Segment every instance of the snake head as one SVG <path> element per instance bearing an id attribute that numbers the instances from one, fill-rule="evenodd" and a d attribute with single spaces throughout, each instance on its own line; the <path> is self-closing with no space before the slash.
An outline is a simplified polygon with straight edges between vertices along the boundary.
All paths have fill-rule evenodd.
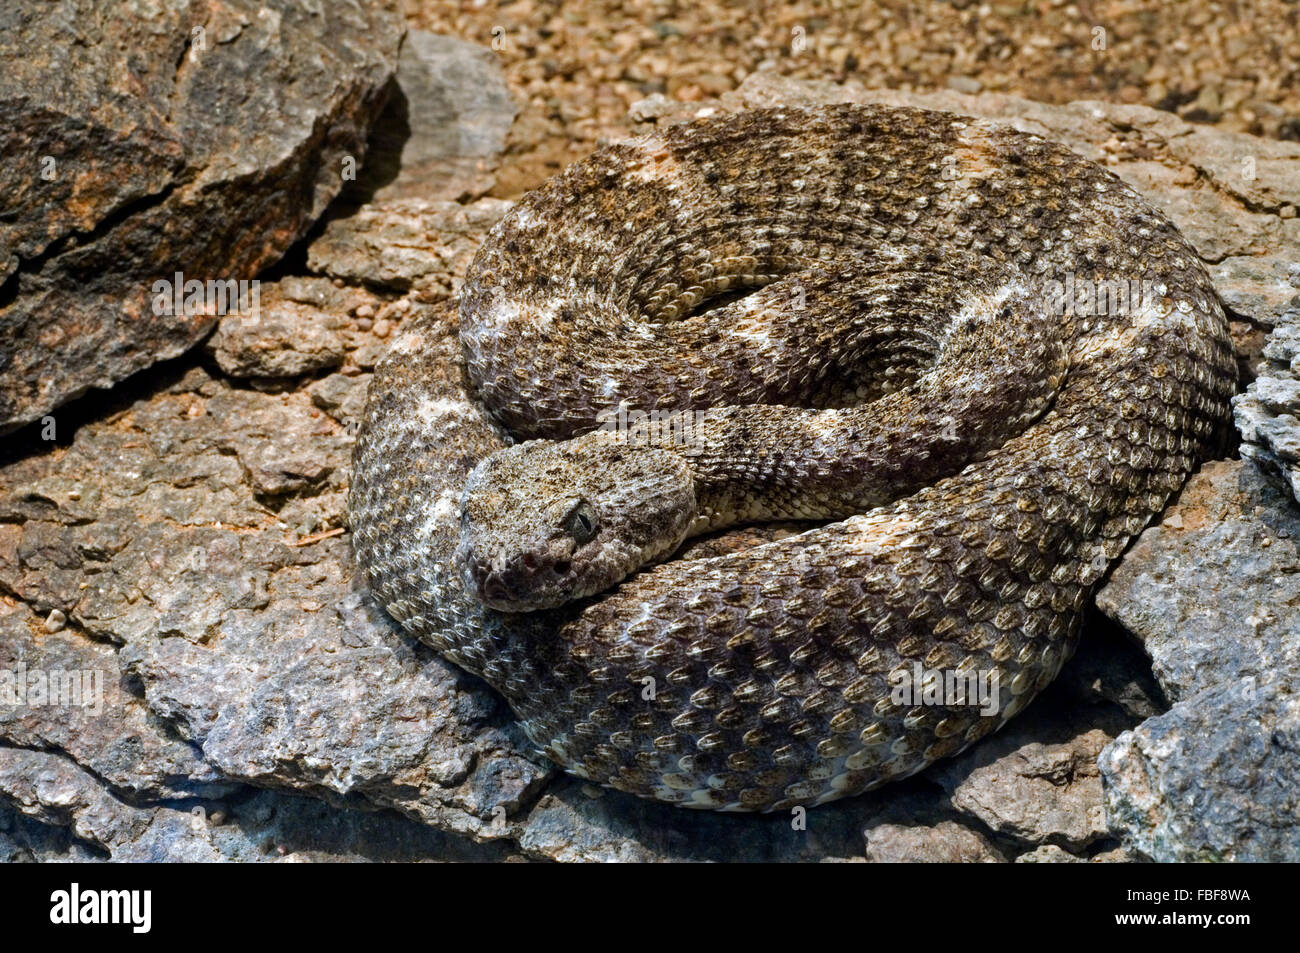
<path id="1" fill-rule="evenodd" d="M 599 430 L 566 442 L 528 441 L 497 452 L 482 460 L 469 476 L 462 495 L 461 539 L 457 554 L 466 586 L 487 606 L 504 611 L 519 612 L 556 607 L 606 590 L 643 566 L 670 555 L 687 536 L 697 515 L 693 475 L 681 456 L 664 449 L 635 445 Z"/>

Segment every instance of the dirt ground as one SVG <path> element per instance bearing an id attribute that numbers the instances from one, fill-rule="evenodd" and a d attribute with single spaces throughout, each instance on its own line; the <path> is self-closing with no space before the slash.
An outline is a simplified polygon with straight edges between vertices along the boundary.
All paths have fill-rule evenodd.
<path id="1" fill-rule="evenodd" d="M 492 47 L 501 56 L 509 82 L 523 107 L 494 194 L 513 199 L 596 146 L 600 139 L 625 134 L 621 122 L 631 104 L 656 92 L 686 102 L 729 91 L 754 70 L 773 69 L 790 76 L 838 80 L 852 77 L 866 85 L 916 91 L 951 88 L 966 92 L 997 91 L 1054 103 L 1089 98 L 1151 105 L 1197 121 L 1271 137 L 1300 140 L 1300 4 L 1275 0 L 1244 2 L 1149 0 L 909 3 L 896 0 L 721 3 L 714 0 L 649 0 L 569 2 L 407 0 L 410 24 Z"/>

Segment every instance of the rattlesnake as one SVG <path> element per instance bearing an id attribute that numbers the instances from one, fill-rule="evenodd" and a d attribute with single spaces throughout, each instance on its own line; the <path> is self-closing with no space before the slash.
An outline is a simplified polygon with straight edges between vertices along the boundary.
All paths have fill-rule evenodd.
<path id="1" fill-rule="evenodd" d="M 354 549 L 378 601 L 411 633 L 501 691 L 540 750 L 575 776 L 692 808 L 767 810 L 824 802 L 906 776 L 986 735 L 1024 707 L 1056 674 L 1075 647 L 1081 614 L 1107 569 L 1221 437 L 1236 376 L 1223 309 L 1196 254 L 1170 223 L 1116 177 L 1056 144 L 988 122 L 920 110 L 848 106 L 753 111 L 675 126 L 601 149 L 523 198 L 490 235 L 469 269 L 456 315 L 430 313 L 407 322 L 375 374 L 356 449 L 349 506 Z M 936 672 L 994 675 L 1003 690 L 987 712 L 952 696 L 895 693 L 913 672 L 930 681 Z M 836 520 L 805 531 L 732 533 L 599 592 L 645 562 L 667 557 L 683 538 L 741 520 Z M 1140 294 L 1120 308 L 1086 307 L 1086 282 L 1122 281 Z M 657 411 L 685 412 L 661 429 L 609 426 Z M 570 444 L 525 443 L 475 465 L 514 440 L 572 437 L 596 429 Z"/>

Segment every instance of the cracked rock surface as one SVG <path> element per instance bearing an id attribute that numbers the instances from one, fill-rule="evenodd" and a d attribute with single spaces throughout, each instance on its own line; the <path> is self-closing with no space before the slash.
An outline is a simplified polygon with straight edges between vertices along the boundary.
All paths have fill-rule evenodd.
<path id="1" fill-rule="evenodd" d="M 0 705 L 0 859 L 423 859 L 1098 862 L 1197 854 L 1291 856 L 1295 827 L 1283 823 L 1296 769 L 1264 736 L 1288 738 L 1296 715 L 1284 679 L 1255 682 L 1254 710 L 1233 708 L 1244 677 L 1295 666 L 1286 568 L 1295 553 L 1294 504 L 1240 460 L 1208 465 L 1161 524 L 1146 533 L 1115 573 L 1077 654 L 1055 684 L 1006 729 L 960 757 L 877 792 L 793 815 L 731 816 L 683 811 L 583 785 L 535 757 L 495 693 L 409 638 L 374 605 L 354 572 L 342 514 L 353 434 L 371 371 L 401 322 L 447 306 L 476 247 L 510 204 L 487 197 L 493 156 L 481 153 L 447 180 L 402 158 L 403 189 L 333 211 L 285 272 L 264 281 L 258 320 L 228 314 L 201 347 L 56 414 L 53 433 L 35 425 L 10 438 L 11 462 L 0 465 L 0 669 L 45 677 L 75 673 L 102 687 L 99 705 Z M 855 98 L 995 115 L 1105 162 L 1176 218 L 1234 295 L 1243 367 L 1259 363 L 1258 343 L 1285 311 L 1277 270 L 1295 251 L 1297 221 L 1274 213 L 1280 201 L 1296 204 L 1300 148 L 1283 142 L 1259 146 L 1255 183 L 1223 182 L 1244 142 L 1145 108 L 1082 103 L 1053 107 L 1000 96 L 911 95 L 755 76 L 717 103 L 635 111 L 628 131 L 711 109 Z M 493 97 L 501 76 L 493 59 L 440 42 L 419 47 L 462 68 L 449 99 L 482 130 L 508 127 L 514 107 Z M 1242 606 L 1269 608 L 1256 626 L 1229 613 Z M 1216 624 L 1233 633 L 1234 652 L 1213 641 Z M 1192 620 L 1204 620 L 1204 637 L 1186 632 Z"/>
<path id="2" fill-rule="evenodd" d="M 93 387 L 107 388 L 159 360 L 178 356 L 203 338 L 216 320 L 212 313 L 157 314 L 152 284 L 181 272 L 187 280 L 249 279 L 276 261 L 315 221 L 344 184 L 343 160 L 361 161 L 369 127 L 394 72 L 404 27 L 396 0 L 364 4 L 234 0 L 212 6 L 176 0 L 144 5 L 112 0 L 90 16 L 73 4 L 7 0 L 0 11 L 0 176 L 5 212 L 0 218 L 0 433 L 31 421 Z"/>
<path id="3" fill-rule="evenodd" d="M 1256 379 L 1245 393 L 1234 399 L 1234 417 L 1242 438 L 1241 453 L 1300 501 L 1300 262 L 1292 262 L 1289 267 L 1291 289 L 1298 292 L 1281 315 L 1262 350 L 1263 361 Z"/>
<path id="4" fill-rule="evenodd" d="M 1142 855 L 1157 860 L 1300 860 L 1300 709 L 1295 694 L 1300 676 L 1300 507 L 1246 460 L 1209 462 L 1192 479 L 1159 524 L 1144 532 L 1098 596 L 1098 605 L 1136 637 L 1152 660 L 1154 674 L 1174 708 L 1119 736 L 1102 754 L 1100 764 L 1112 829 Z"/>

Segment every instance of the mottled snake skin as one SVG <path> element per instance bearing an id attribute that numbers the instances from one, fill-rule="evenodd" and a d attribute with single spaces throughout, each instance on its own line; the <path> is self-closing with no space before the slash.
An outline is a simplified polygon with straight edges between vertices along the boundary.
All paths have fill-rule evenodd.
<path id="1" fill-rule="evenodd" d="M 1055 144 L 984 121 L 908 109 L 837 106 L 756 111 L 673 127 L 600 150 L 524 198 L 491 235 L 472 265 L 455 315 L 427 313 L 407 322 L 374 377 L 355 455 L 349 510 L 355 551 L 378 601 L 411 633 L 502 692 L 541 751 L 573 774 L 625 791 L 690 807 L 761 811 L 824 802 L 906 776 L 994 731 L 1053 679 L 1074 649 L 1080 618 L 1103 574 L 1222 437 L 1235 375 L 1224 311 L 1195 253 L 1169 222 L 1114 176 Z M 730 429 L 707 430 L 685 460 L 701 500 L 734 520 L 853 516 L 760 544 L 741 532 L 635 575 L 610 592 L 546 611 L 507 614 L 487 609 L 465 587 L 458 558 L 463 487 L 475 464 L 513 439 L 581 435 L 618 405 L 645 410 L 741 406 Z M 890 675 L 924 669 L 996 672 L 1002 697 L 991 715 L 963 703 L 899 703 Z M 1144 282 L 1148 293 L 1126 308 L 1054 308 L 1048 282 Z"/>

